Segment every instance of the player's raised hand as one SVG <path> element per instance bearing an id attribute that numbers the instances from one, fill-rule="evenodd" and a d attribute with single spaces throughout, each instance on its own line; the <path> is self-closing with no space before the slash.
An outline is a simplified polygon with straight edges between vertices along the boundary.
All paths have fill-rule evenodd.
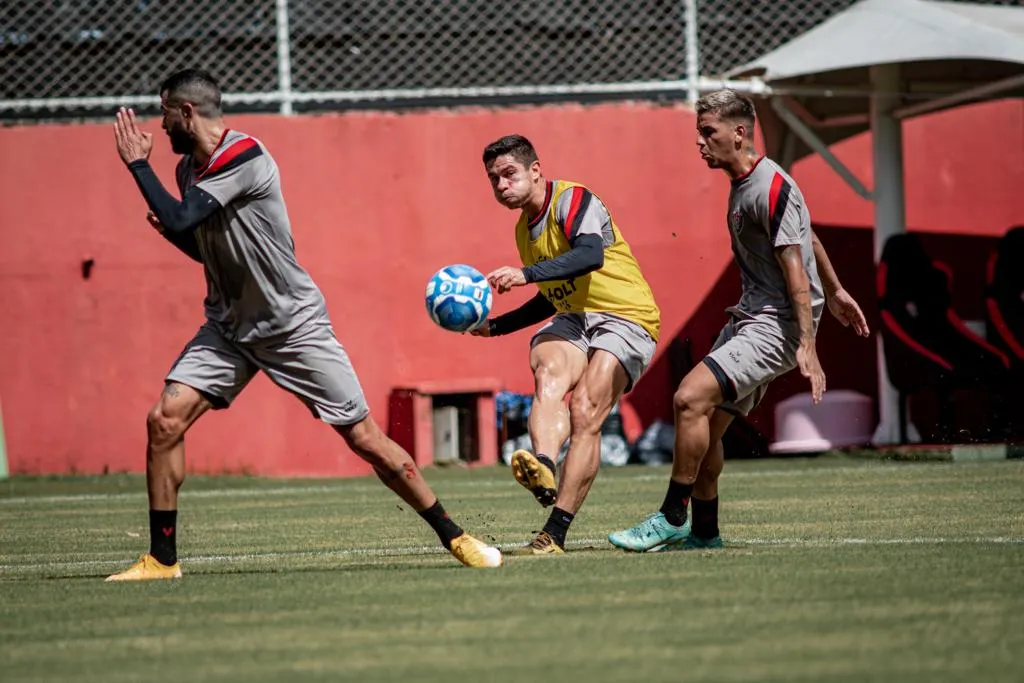
<path id="1" fill-rule="evenodd" d="M 486 276 L 490 285 L 500 294 L 510 291 L 513 288 L 527 284 L 525 276 L 521 268 L 506 267 L 496 269 Z"/>
<path id="2" fill-rule="evenodd" d="M 156 229 L 159 233 L 164 234 L 164 228 L 162 224 L 152 211 L 148 211 L 146 217 L 151 226 Z"/>
<path id="3" fill-rule="evenodd" d="M 121 159 L 127 165 L 135 161 L 148 159 L 153 145 L 153 138 L 151 133 L 145 133 L 140 130 L 133 110 L 122 107 L 117 113 L 114 128 L 115 139 L 118 152 Z"/>
<path id="4" fill-rule="evenodd" d="M 844 327 L 852 325 L 854 331 L 858 336 L 869 337 L 870 331 L 866 319 L 861 309 L 853 297 L 844 289 L 840 289 L 828 298 L 828 308 Z"/>
<path id="5" fill-rule="evenodd" d="M 801 343 L 797 350 L 796 357 L 799 370 L 802 375 L 810 380 L 811 386 L 812 399 L 815 404 L 820 402 L 826 389 L 826 378 L 817 355 L 815 345 L 812 341 L 808 343 Z"/>

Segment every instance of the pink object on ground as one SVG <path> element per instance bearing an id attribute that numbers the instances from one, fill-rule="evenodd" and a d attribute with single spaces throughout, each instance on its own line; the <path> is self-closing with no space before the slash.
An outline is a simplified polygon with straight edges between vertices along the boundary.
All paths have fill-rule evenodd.
<path id="1" fill-rule="evenodd" d="M 871 440 L 876 420 L 873 402 L 869 397 L 850 390 L 834 390 L 826 392 L 818 405 L 813 405 L 810 392 L 795 395 L 779 403 L 775 411 L 775 432 L 777 440 L 768 449 L 773 453 L 804 453 L 819 452 L 835 448 L 868 444 Z"/>

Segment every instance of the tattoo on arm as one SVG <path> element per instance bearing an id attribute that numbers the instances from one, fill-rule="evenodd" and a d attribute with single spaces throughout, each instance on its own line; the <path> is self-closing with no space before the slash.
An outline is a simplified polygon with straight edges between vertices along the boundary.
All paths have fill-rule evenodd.
<path id="1" fill-rule="evenodd" d="M 801 343 L 813 341 L 814 337 L 813 317 L 811 303 L 810 283 L 806 272 L 804 268 L 802 254 L 799 245 L 789 245 L 776 250 L 776 256 L 782 269 L 791 303 L 799 325 Z"/>

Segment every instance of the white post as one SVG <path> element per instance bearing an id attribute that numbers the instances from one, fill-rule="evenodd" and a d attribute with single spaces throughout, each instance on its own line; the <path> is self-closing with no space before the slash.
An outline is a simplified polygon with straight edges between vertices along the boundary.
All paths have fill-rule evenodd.
<path id="1" fill-rule="evenodd" d="M 293 114 L 292 99 L 291 70 L 290 55 L 290 35 L 288 17 L 288 0 L 276 0 L 277 50 L 278 74 L 278 90 L 281 97 L 280 112 L 283 116 Z"/>
<path id="2" fill-rule="evenodd" d="M 699 61 L 699 49 L 697 0 L 683 0 L 683 10 L 685 38 L 685 60 L 687 91 L 687 101 L 692 106 L 700 96 L 699 85 L 700 66 Z"/>
<path id="3" fill-rule="evenodd" d="M 906 232 L 904 172 L 901 123 L 893 114 L 899 103 L 898 94 L 900 90 L 900 66 L 894 64 L 870 67 L 872 92 L 870 107 L 870 115 L 873 143 L 874 186 L 873 191 L 875 213 L 874 240 L 875 263 L 879 261 L 884 245 L 889 237 Z M 889 381 L 880 334 L 877 339 L 879 422 L 872 441 L 876 445 L 894 444 L 900 442 L 898 394 Z M 908 439 L 915 440 L 916 432 L 908 422 Z"/>

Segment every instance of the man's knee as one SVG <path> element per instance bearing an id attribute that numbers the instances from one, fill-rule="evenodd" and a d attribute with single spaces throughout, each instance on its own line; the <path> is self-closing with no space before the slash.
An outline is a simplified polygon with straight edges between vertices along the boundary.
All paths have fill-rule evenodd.
<path id="1" fill-rule="evenodd" d="M 610 407 L 595 399 L 591 392 L 584 386 L 579 386 L 574 390 L 570 405 L 570 415 L 573 434 L 595 434 L 599 432 L 604 421 L 608 414 Z"/>
<path id="2" fill-rule="evenodd" d="M 673 396 L 673 407 L 676 414 L 686 417 L 695 417 L 705 415 L 714 407 L 714 398 L 708 390 L 693 383 L 689 383 L 684 380 Z"/>
<path id="3" fill-rule="evenodd" d="M 342 436 L 350 448 L 361 455 L 372 453 L 380 448 L 379 438 L 382 434 L 372 418 L 368 416 L 354 424 L 335 426 L 335 430 Z"/>
<path id="4" fill-rule="evenodd" d="M 150 410 L 147 416 L 147 431 L 149 446 L 154 450 L 164 450 L 173 446 L 182 438 L 188 427 L 185 415 L 169 407 L 161 400 Z"/>

